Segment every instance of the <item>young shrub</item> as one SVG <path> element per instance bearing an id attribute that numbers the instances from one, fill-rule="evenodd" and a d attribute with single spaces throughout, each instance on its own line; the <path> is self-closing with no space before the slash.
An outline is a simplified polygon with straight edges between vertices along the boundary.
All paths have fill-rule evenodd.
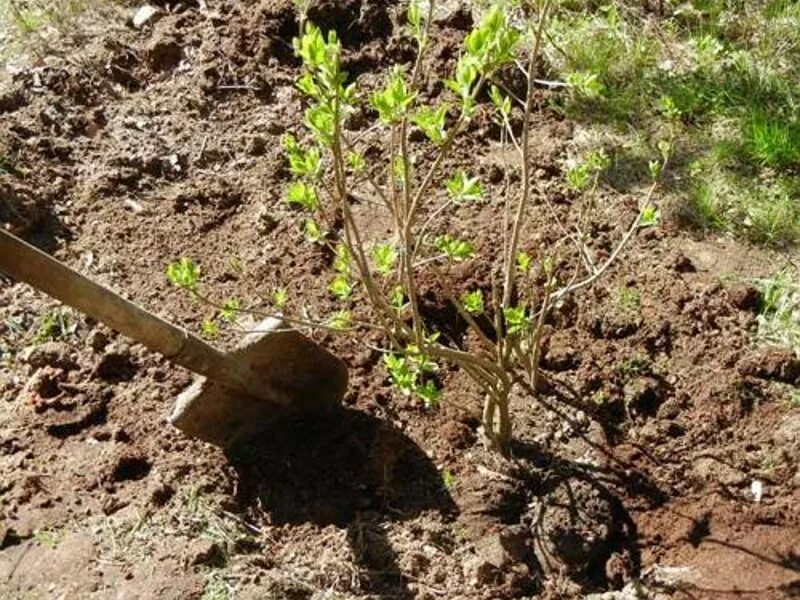
<path id="1" fill-rule="evenodd" d="M 508 455 L 512 436 L 510 401 L 514 389 L 533 398 L 537 397 L 542 330 L 547 317 L 567 295 L 592 284 L 611 266 L 641 226 L 653 224 L 658 217 L 649 201 L 657 185 L 653 182 L 639 212 L 607 259 L 595 262 L 587 235 L 571 233 L 554 215 L 554 226 L 565 233 L 561 241 L 533 256 L 521 250 L 521 237 L 534 208 L 532 185 L 534 167 L 531 154 L 536 72 L 553 1 L 538 0 L 522 20 L 512 22 L 508 6 L 492 5 L 467 35 L 451 76 L 446 82 L 446 101 L 427 104 L 420 99 L 423 57 L 428 48 L 433 1 L 423 7 L 415 0 L 408 6 L 409 29 L 417 44 L 417 58 L 410 70 L 398 65 L 388 71 L 384 85 L 365 100 L 376 114 L 384 146 L 381 156 L 363 160 L 363 143 L 343 127 L 346 117 L 365 102 L 340 66 L 341 45 L 335 32 L 325 32 L 307 21 L 293 46 L 304 67 L 296 85 L 306 97 L 304 131 L 286 139 L 286 160 L 295 178 L 287 187 L 287 201 L 302 211 L 304 223 L 315 223 L 314 243 L 328 245 L 335 257 L 328 292 L 343 306 L 330 317 L 316 325 L 358 336 L 364 326 L 382 332 L 387 345 L 383 362 L 391 381 L 403 394 L 417 397 L 426 408 L 434 409 L 442 399 L 437 372 L 441 363 L 454 364 L 472 379 L 484 397 L 482 428 L 488 446 Z M 492 103 L 479 108 L 493 110 L 504 151 L 516 152 L 517 186 L 507 189 L 505 198 L 486 198 L 483 183 L 470 172 L 469 164 L 450 170 L 454 143 L 476 114 L 486 91 Z M 504 241 L 499 255 L 478 255 L 474 231 L 443 231 L 446 215 L 465 204 L 492 201 L 501 203 L 506 214 L 491 225 L 496 239 Z M 471 344 L 445 337 L 423 313 L 419 289 L 422 276 L 440 281 L 455 309 L 474 335 Z M 367 185 L 375 203 L 382 206 L 392 233 L 387 239 L 366 243 L 364 225 L 353 212 L 350 189 Z M 480 259 L 491 270 L 494 289 L 457 289 L 448 277 L 452 265 Z M 525 63 L 526 93 L 516 104 L 497 87 L 489 86 L 500 69 Z M 580 198 L 593 196 L 607 159 L 598 153 L 581 172 L 570 176 Z M 174 281 L 193 292 L 191 273 L 185 278 L 178 270 Z M 579 269 L 561 274 L 555 265 L 567 264 L 570 258 Z M 421 130 L 425 141 L 411 142 L 414 128 Z M 665 153 L 653 171 L 657 177 L 667 160 Z M 521 131 L 511 125 L 511 112 L 522 122 Z M 576 209 L 578 222 L 584 209 L 580 200 Z"/>

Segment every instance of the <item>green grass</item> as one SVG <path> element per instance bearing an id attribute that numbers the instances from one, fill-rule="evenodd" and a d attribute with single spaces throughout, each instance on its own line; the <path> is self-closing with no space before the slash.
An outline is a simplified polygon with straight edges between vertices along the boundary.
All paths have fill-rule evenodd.
<path id="1" fill-rule="evenodd" d="M 796 120 L 786 120 L 781 118 L 771 117 L 758 111 L 753 113 L 749 121 L 744 124 L 743 138 L 745 148 L 751 159 L 763 165 L 777 169 L 782 170 L 800 166 L 800 123 Z"/>
<path id="2" fill-rule="evenodd" d="M 54 310 L 43 316 L 41 320 L 36 334 L 34 338 L 34 343 L 42 343 L 50 341 L 54 341 L 65 340 L 74 334 L 77 328 L 77 324 L 68 312 L 61 310 Z"/>
<path id="3" fill-rule="evenodd" d="M 784 271 L 766 279 L 759 280 L 757 284 L 761 292 L 761 299 L 758 318 L 758 338 L 763 343 L 773 344 L 791 349 L 800 357 L 800 279 L 797 272 Z"/>
<path id="4" fill-rule="evenodd" d="M 800 242 L 800 121 L 800 3 L 783 0 L 740 1 L 736 0 L 691 0 L 687 2 L 665 2 L 665 18 L 658 18 L 624 2 L 611 2 L 602 7 L 595 3 L 575 0 L 561 5 L 546 53 L 556 76 L 573 85 L 555 106 L 593 132 L 584 138 L 605 139 L 613 135 L 618 141 L 616 149 L 603 145 L 611 155 L 613 165 L 606 183 L 622 191 L 629 191 L 632 182 L 646 183 L 645 165 L 656 141 L 669 138 L 677 152 L 670 160 L 665 191 L 686 223 L 705 231 L 730 232 L 756 243 L 782 247 Z M 638 180 L 630 176 L 634 170 L 640 173 Z"/>

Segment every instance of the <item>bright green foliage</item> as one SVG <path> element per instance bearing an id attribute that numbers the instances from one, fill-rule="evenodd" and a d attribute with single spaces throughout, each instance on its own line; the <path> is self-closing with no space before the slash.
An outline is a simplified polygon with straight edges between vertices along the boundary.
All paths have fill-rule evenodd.
<path id="1" fill-rule="evenodd" d="M 312 211 L 316 210 L 319 206 L 319 199 L 316 190 L 311 186 L 301 181 L 294 181 L 289 186 L 286 199 L 288 203 L 300 206 L 307 210 Z"/>
<path id="2" fill-rule="evenodd" d="M 355 173 L 362 173 L 366 168 L 366 162 L 363 156 L 357 153 L 353 152 L 348 152 L 346 156 L 346 161 L 349 168 Z"/>
<path id="3" fill-rule="evenodd" d="M 447 233 L 436 238 L 435 243 L 437 248 L 451 260 L 458 262 L 473 258 L 475 254 L 474 246 L 466 241 L 457 239 Z"/>
<path id="4" fill-rule="evenodd" d="M 462 296 L 461 301 L 465 310 L 472 315 L 477 316 L 483 314 L 485 310 L 483 293 L 480 289 L 464 293 Z"/>
<path id="5" fill-rule="evenodd" d="M 660 211 L 653 205 L 649 205 L 645 207 L 640 218 L 639 225 L 642 227 L 649 227 L 657 225 L 660 219 Z"/>
<path id="6" fill-rule="evenodd" d="M 189 258 L 183 257 L 176 263 L 172 263 L 168 265 L 166 272 L 167 277 L 169 281 L 178 287 L 191 291 L 193 291 L 197 288 L 201 271 L 199 267 Z"/>
<path id="7" fill-rule="evenodd" d="M 406 304 L 406 300 L 404 292 L 403 287 L 398 285 L 393 288 L 390 294 L 389 298 L 389 302 L 392 307 L 399 311 L 403 309 Z"/>
<path id="8" fill-rule="evenodd" d="M 241 310 L 241 302 L 235 298 L 227 299 L 220 310 L 220 316 L 224 321 L 231 322 L 235 320 Z"/>
<path id="9" fill-rule="evenodd" d="M 391 71 L 385 88 L 381 91 L 374 93 L 370 99 L 372 107 L 377 111 L 381 121 L 386 124 L 396 124 L 405 116 L 416 97 L 416 93 L 411 90 L 401 67 L 397 64 Z"/>
<path id="10" fill-rule="evenodd" d="M 353 286 L 346 275 L 338 274 L 329 285 L 329 291 L 335 296 L 341 300 L 347 300 L 352 294 L 353 290 Z"/>
<path id="11" fill-rule="evenodd" d="M 436 145 L 442 145 L 445 141 L 447 136 L 445 125 L 445 120 L 449 107 L 445 103 L 436 108 L 425 106 L 417 110 L 412 117 L 413 123 L 419 127 L 426 136 Z"/>
<path id="12" fill-rule="evenodd" d="M 781 169 L 793 167 L 800 167 L 800 120 L 789 120 L 781 118 L 772 118 L 761 112 L 754 114 L 744 129 L 745 147 L 754 160 L 766 166 Z"/>
<path id="13" fill-rule="evenodd" d="M 350 311 L 344 310 L 340 310 L 332 315 L 329 320 L 329 325 L 336 330 L 345 330 L 350 328 L 352 324 L 352 315 Z"/>
<path id="14" fill-rule="evenodd" d="M 420 352 L 416 346 L 411 345 L 406 348 L 405 356 L 401 356 L 393 354 L 384 355 L 384 363 L 395 386 L 406 395 L 415 394 L 422 399 L 427 408 L 433 408 L 438 404 L 441 394 L 434 381 L 424 376 L 436 369 L 436 365 Z"/>
<path id="15" fill-rule="evenodd" d="M 490 89 L 490 97 L 495 107 L 502 117 L 506 119 L 510 116 L 512 106 L 510 97 L 503 94 L 497 86 L 492 85 Z"/>
<path id="16" fill-rule="evenodd" d="M 470 178 L 463 169 L 459 169 L 455 173 L 452 178 L 446 182 L 447 189 L 451 197 L 455 202 L 474 201 L 480 200 L 483 195 L 483 190 L 478 177 Z"/>
<path id="17" fill-rule="evenodd" d="M 352 256 L 347 246 L 340 242 L 336 247 L 333 267 L 336 272 L 345 275 L 350 275 L 352 268 Z"/>
<path id="18" fill-rule="evenodd" d="M 318 148 L 312 148 L 304 151 L 294 136 L 287 134 L 284 138 L 284 146 L 290 165 L 290 170 L 294 175 L 316 179 L 320 175 L 322 167 L 321 154 Z"/>
<path id="19" fill-rule="evenodd" d="M 394 269 L 398 258 L 398 254 L 394 245 L 387 243 L 382 243 L 376 245 L 373 249 L 373 258 L 375 262 L 375 266 L 379 273 L 385 276 L 390 274 Z"/>
<path id="20" fill-rule="evenodd" d="M 411 0 L 408 5 L 407 12 L 407 19 L 412 35 L 417 41 L 419 47 L 423 46 L 426 40 L 425 31 L 425 18 L 419 0 Z"/>
<path id="21" fill-rule="evenodd" d="M 518 333 L 526 329 L 531 323 L 530 319 L 525 308 L 523 307 L 509 307 L 504 310 L 504 319 L 508 334 L 513 334 Z"/>
<path id="22" fill-rule="evenodd" d="M 531 256 L 527 253 L 523 251 L 518 253 L 516 263 L 519 271 L 524 274 L 529 274 L 531 270 L 533 261 Z"/>
<path id="23" fill-rule="evenodd" d="M 55 310 L 46 314 L 41 321 L 34 339 L 34 343 L 43 343 L 49 341 L 57 341 L 65 339 L 74 334 L 77 329 L 77 324 L 68 313 L 60 310 Z"/>
<path id="24" fill-rule="evenodd" d="M 446 86 L 459 97 L 463 114 L 470 116 L 475 108 L 474 94 L 480 76 L 486 77 L 502 66 L 513 61 L 515 48 L 520 34 L 509 24 L 504 8 L 494 5 L 484 15 L 480 23 L 465 38 L 465 53 L 459 58 L 454 78 L 445 81 Z"/>
<path id="25" fill-rule="evenodd" d="M 431 409 L 435 408 L 438 406 L 442 393 L 433 380 L 429 379 L 422 385 L 417 385 L 414 391 L 423 401 L 426 408 Z"/>
<path id="26" fill-rule="evenodd" d="M 418 374 L 413 370 L 409 361 L 404 357 L 392 354 L 388 354 L 384 356 L 384 363 L 391 377 L 393 384 L 406 395 L 410 395 L 415 390 L 417 381 Z"/>
<path id="27" fill-rule="evenodd" d="M 442 472 L 442 484 L 445 490 L 449 492 L 452 491 L 455 486 L 456 482 L 456 478 L 452 472 L 445 468 Z"/>
<path id="28" fill-rule="evenodd" d="M 583 71 L 576 71 L 566 74 L 566 82 L 569 84 L 573 94 L 588 100 L 593 100 L 601 97 L 605 91 L 605 86 L 601 81 L 598 75 L 595 73 Z"/>
<path id="29" fill-rule="evenodd" d="M 207 338 L 212 339 L 218 336 L 220 332 L 219 326 L 214 320 L 208 319 L 204 320 L 201 326 L 201 332 L 203 337 Z"/>
<path id="30" fill-rule="evenodd" d="M 761 299 L 758 318 L 758 336 L 763 342 L 780 345 L 791 349 L 800 357 L 800 320 L 798 316 L 800 309 L 800 281 L 795 273 L 784 271 L 769 279 L 765 279 L 757 281 L 761 294 Z"/>
<path id="31" fill-rule="evenodd" d="M 600 174 L 607 169 L 610 164 L 610 160 L 602 149 L 598 151 L 589 153 L 584 160 L 570 167 L 567 172 L 567 182 L 575 191 L 582 191 L 595 185 Z"/>
<path id="32" fill-rule="evenodd" d="M 307 240 L 313 243 L 319 242 L 325 237 L 319 226 L 317 222 L 313 219 L 307 219 L 304 221 L 303 230 L 304 234 Z"/>
<path id="33" fill-rule="evenodd" d="M 288 301 L 288 292 L 283 288 L 278 288 L 273 291 L 272 296 L 272 303 L 276 308 L 280 310 L 284 308 Z"/>
<path id="34" fill-rule="evenodd" d="M 314 101 L 306 110 L 304 123 L 319 144 L 330 148 L 334 141 L 343 109 L 355 103 L 355 84 L 345 86 L 346 74 L 340 70 L 340 61 L 341 45 L 335 32 L 330 31 L 326 40 L 315 25 L 307 22 L 303 35 L 299 38 L 295 38 L 294 43 L 295 52 L 303 61 L 304 73 L 298 81 L 298 88 Z"/>

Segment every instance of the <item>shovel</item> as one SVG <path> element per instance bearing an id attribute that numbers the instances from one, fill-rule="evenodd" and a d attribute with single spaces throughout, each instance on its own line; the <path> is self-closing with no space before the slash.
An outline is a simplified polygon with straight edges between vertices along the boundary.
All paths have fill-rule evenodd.
<path id="1" fill-rule="evenodd" d="M 339 405 L 347 387 L 348 373 L 343 362 L 299 332 L 289 329 L 281 318 L 267 318 L 230 353 L 220 352 L 189 332 L 171 324 L 82 275 L 60 262 L 0 228 L 0 270 L 93 318 L 198 375 L 192 385 L 179 395 L 169 419 L 172 424 L 187 434 L 224 448 L 261 431 L 277 420 L 289 414 L 328 411 Z"/>

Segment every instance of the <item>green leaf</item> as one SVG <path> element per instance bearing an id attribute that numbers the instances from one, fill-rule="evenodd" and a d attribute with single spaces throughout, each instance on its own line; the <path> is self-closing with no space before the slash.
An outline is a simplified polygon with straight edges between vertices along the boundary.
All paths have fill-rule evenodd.
<path id="1" fill-rule="evenodd" d="M 566 75 L 566 80 L 574 94 L 590 100 L 601 97 L 605 91 L 605 87 L 596 73 L 584 72 L 573 72 Z"/>
<path id="2" fill-rule="evenodd" d="M 296 204 L 310 211 L 316 210 L 319 206 L 319 199 L 317 193 L 313 187 L 301 181 L 296 181 L 291 183 L 287 191 L 286 201 L 290 204 Z"/>
<path id="3" fill-rule="evenodd" d="M 412 117 L 413 122 L 435 145 L 442 145 L 445 141 L 447 136 L 445 126 L 445 121 L 448 109 L 448 105 L 442 104 L 438 108 L 434 108 L 426 106 L 419 109 Z"/>
<path id="4" fill-rule="evenodd" d="M 653 180 L 657 180 L 660 176 L 662 171 L 662 163 L 657 160 L 651 160 L 648 164 L 649 171 L 650 175 Z"/>
<path id="5" fill-rule="evenodd" d="M 350 311 L 344 310 L 340 310 L 332 315 L 329 320 L 329 324 L 333 329 L 342 330 L 349 329 L 352 324 L 352 315 Z"/>
<path id="6" fill-rule="evenodd" d="M 503 95 L 499 88 L 493 84 L 490 89 L 490 97 L 495 107 L 504 118 L 508 118 L 511 111 L 511 100 L 509 96 Z"/>
<path id="7" fill-rule="evenodd" d="M 406 303 L 405 295 L 402 286 L 398 285 L 393 288 L 390 294 L 389 301 L 390 305 L 394 308 L 399 311 L 403 309 Z"/>
<path id="8" fill-rule="evenodd" d="M 205 320 L 201 326 L 201 334 L 206 338 L 211 339 L 216 337 L 219 335 L 220 331 L 218 324 L 212 320 Z"/>
<path id="9" fill-rule="evenodd" d="M 643 211 L 640 218 L 639 225 L 641 227 L 649 227 L 657 225 L 660 219 L 660 212 L 655 206 L 651 204 L 646 207 Z"/>
<path id="10" fill-rule="evenodd" d="M 335 277 L 329 286 L 329 291 L 335 296 L 341 300 L 345 300 L 349 298 L 353 291 L 353 286 L 345 275 L 340 274 Z"/>
<path id="11" fill-rule="evenodd" d="M 347 164 L 351 170 L 355 173 L 362 173 L 366 168 L 366 161 L 362 155 L 354 152 L 348 152 L 346 156 L 346 160 Z"/>
<path id="12" fill-rule="evenodd" d="M 530 323 L 530 320 L 524 307 L 509 307 L 503 310 L 504 318 L 508 334 L 515 334 L 527 328 Z"/>
<path id="13" fill-rule="evenodd" d="M 406 81 L 402 68 L 397 64 L 391 71 L 385 88 L 381 91 L 374 93 L 370 99 L 371 106 L 378 112 L 380 120 L 386 124 L 393 124 L 399 122 L 405 115 L 416 97 L 416 93 L 412 91 Z"/>
<path id="14" fill-rule="evenodd" d="M 183 257 L 176 263 L 169 264 L 166 270 L 167 279 L 175 285 L 181 288 L 193 291 L 197 288 L 201 271 L 199 267 L 189 258 Z"/>
<path id="15" fill-rule="evenodd" d="M 438 406 L 442 393 L 441 391 L 432 380 L 427 380 L 424 385 L 415 387 L 414 392 L 423 400 L 424 404 L 427 409 L 432 409 Z"/>
<path id="16" fill-rule="evenodd" d="M 464 293 L 461 298 L 461 301 L 465 310 L 470 314 L 475 316 L 483 314 L 485 309 L 483 293 L 480 289 Z"/>
<path id="17" fill-rule="evenodd" d="M 272 303 L 276 308 L 280 310 L 284 308 L 288 301 L 288 294 L 285 288 L 276 288 L 272 293 Z"/>
<path id="18" fill-rule="evenodd" d="M 472 201 L 476 201 L 481 199 L 483 195 L 482 187 L 477 177 L 473 178 L 468 177 L 464 170 L 459 169 L 450 180 L 446 182 L 447 189 L 451 197 L 455 202 Z"/>
<path id="19" fill-rule="evenodd" d="M 383 360 L 392 380 L 392 383 L 406 395 L 410 395 L 416 387 L 418 375 L 412 368 L 408 360 L 404 357 L 393 354 L 385 354 Z"/>
<path id="20" fill-rule="evenodd" d="M 333 265 L 335 271 L 343 275 L 350 275 L 352 264 L 352 256 L 349 249 L 345 244 L 339 243 L 336 247 Z"/>
<path id="21" fill-rule="evenodd" d="M 227 322 L 231 322 L 236 319 L 237 315 L 241 310 L 241 304 L 239 300 L 234 298 L 230 298 L 224 303 L 220 310 L 220 317 Z"/>
<path id="22" fill-rule="evenodd" d="M 457 262 L 473 258 L 475 254 L 474 247 L 469 242 L 457 239 L 447 234 L 435 238 L 435 246 L 449 258 Z"/>
<path id="23" fill-rule="evenodd" d="M 376 268 L 380 274 L 387 276 L 393 271 L 398 259 L 398 254 L 396 248 L 391 244 L 383 243 L 381 244 L 377 244 L 373 249 L 373 258 L 375 262 Z"/>
<path id="24" fill-rule="evenodd" d="M 532 258 L 527 252 L 522 251 L 518 253 L 516 262 L 518 270 L 524 274 L 529 274 L 531 270 L 532 266 Z"/>
<path id="25" fill-rule="evenodd" d="M 316 221 L 313 219 L 306 219 L 304 223 L 303 230 L 305 236 L 310 242 L 315 243 L 319 242 L 323 239 L 324 235 Z"/>
<path id="26" fill-rule="evenodd" d="M 319 178 L 322 168 L 321 152 L 316 148 L 305 150 L 302 148 L 294 136 L 287 134 L 284 138 L 284 146 L 292 174 L 313 179 Z"/>
<path id="27" fill-rule="evenodd" d="M 220 309 L 220 318 L 227 322 L 232 322 L 237 318 L 242 309 L 240 300 L 236 298 L 230 298 L 225 301 Z"/>

